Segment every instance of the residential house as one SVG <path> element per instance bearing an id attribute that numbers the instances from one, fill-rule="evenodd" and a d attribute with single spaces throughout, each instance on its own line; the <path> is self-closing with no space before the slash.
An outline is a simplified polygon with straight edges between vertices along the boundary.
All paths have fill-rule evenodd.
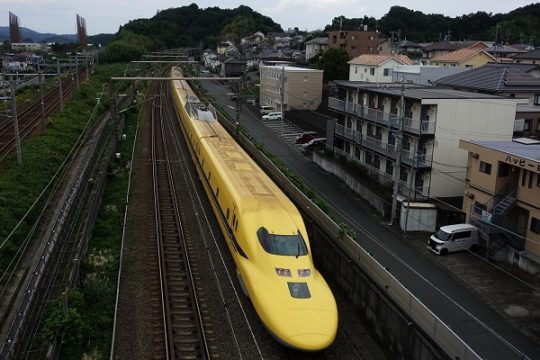
<path id="1" fill-rule="evenodd" d="M 497 62 L 497 60 L 483 49 L 477 48 L 463 48 L 447 53 L 447 54 L 431 58 L 430 63 L 431 65 L 440 66 L 474 68 L 487 64 L 489 62 Z"/>
<path id="2" fill-rule="evenodd" d="M 337 122 L 328 124 L 327 133 L 327 144 L 337 155 L 342 155 L 367 169 L 383 183 L 392 183 L 399 152 L 401 166 L 397 175 L 400 180 L 400 194 L 413 200 L 424 200 L 432 197 L 445 199 L 458 204 L 463 194 L 465 175 L 466 155 L 458 150 L 458 140 L 473 133 L 481 140 L 511 140 L 516 106 L 515 100 L 484 94 L 412 85 L 392 84 L 378 84 L 349 81 L 334 81 L 335 91 L 328 101 L 328 109 L 336 114 Z M 397 148 L 397 139 L 401 135 L 402 149 Z"/>
<path id="3" fill-rule="evenodd" d="M 362 54 L 378 54 L 378 47 L 377 32 L 371 31 L 330 31 L 328 34 L 328 48 L 341 48 L 346 50 L 351 58 L 354 58 Z"/>
<path id="4" fill-rule="evenodd" d="M 394 54 L 394 49 L 392 48 L 392 44 L 390 44 L 389 39 L 379 39 L 377 48 L 378 50 L 378 54 L 381 55 L 390 55 Z"/>
<path id="5" fill-rule="evenodd" d="M 323 71 L 313 69 L 282 65 L 275 66 L 260 66 L 260 104 L 272 106 L 276 109 L 282 109 L 286 111 L 293 109 L 315 110 L 320 105 L 322 98 Z M 283 93 L 283 106 L 281 100 Z"/>
<path id="6" fill-rule="evenodd" d="M 399 43 L 398 48 L 398 53 L 401 54 L 406 55 L 411 58 L 414 59 L 419 59 L 422 57 L 423 53 L 423 47 L 416 43 L 411 41 L 405 40 L 404 40 Z"/>
<path id="7" fill-rule="evenodd" d="M 234 45 L 231 41 L 224 41 L 217 44 L 217 48 L 216 50 L 218 54 L 224 55 L 227 49 L 228 49 L 235 46 Z"/>
<path id="8" fill-rule="evenodd" d="M 305 53 L 305 57 L 306 61 L 308 61 L 312 58 L 317 55 L 322 55 L 328 48 L 328 38 L 326 37 L 319 37 L 310 40 L 305 43 L 306 52 Z"/>
<path id="9" fill-rule="evenodd" d="M 213 72 L 221 72 L 222 63 L 228 58 L 223 55 L 219 54 L 212 53 L 214 54 L 208 54 L 208 55 L 205 59 L 205 68 Z"/>
<path id="10" fill-rule="evenodd" d="M 246 71 L 247 65 L 247 61 L 244 59 L 239 59 L 229 58 L 222 63 L 221 72 L 221 76 L 228 77 L 242 76 Z"/>
<path id="11" fill-rule="evenodd" d="M 517 63 L 532 64 L 540 64 L 540 49 L 536 50 L 533 50 L 523 54 L 517 55 L 514 57 L 514 61 Z"/>
<path id="12" fill-rule="evenodd" d="M 451 52 L 459 49 L 460 47 L 448 41 L 442 42 L 437 42 L 426 45 L 423 49 L 423 58 L 428 63 L 430 59 L 445 55 Z"/>
<path id="13" fill-rule="evenodd" d="M 467 221 L 479 227 L 488 239 L 486 244 L 490 251 L 490 255 L 500 260 L 504 259 L 535 275 L 540 272 L 540 141 L 522 138 L 511 141 L 460 140 L 460 148 L 467 151 L 467 178 L 463 206 L 463 210 L 467 215 Z M 475 138 L 473 133 L 466 138 Z"/>
<path id="14" fill-rule="evenodd" d="M 381 55 L 365 54 L 357 57 L 348 62 L 349 66 L 349 81 L 361 81 L 383 83 L 388 83 L 392 81 L 392 69 L 397 66 L 406 64 L 410 65 L 415 63 L 405 55 L 389 56 L 391 55 Z"/>
<path id="15" fill-rule="evenodd" d="M 480 67 L 465 72 L 438 79 L 435 83 L 436 86 L 449 87 L 459 90 L 478 92 L 523 100 L 519 102 L 516 109 L 515 119 L 514 137 L 520 137 L 524 136 L 540 138 L 540 65 L 536 64 L 519 64 L 497 63 L 490 63 Z"/>
<path id="16" fill-rule="evenodd" d="M 507 60 L 504 62 L 513 62 L 513 58 L 517 55 L 527 53 L 527 50 L 520 49 L 516 47 L 506 45 L 499 44 L 483 49 L 501 62 Z"/>
<path id="17" fill-rule="evenodd" d="M 45 43 L 13 43 L 12 42 L 11 47 L 13 51 L 32 51 L 47 52 L 51 52 L 51 46 Z"/>

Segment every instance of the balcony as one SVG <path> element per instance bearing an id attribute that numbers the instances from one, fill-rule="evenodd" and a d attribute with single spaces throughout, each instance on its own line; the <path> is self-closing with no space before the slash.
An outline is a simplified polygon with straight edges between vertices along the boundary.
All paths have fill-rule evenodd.
<path id="1" fill-rule="evenodd" d="M 394 145 L 385 142 L 352 129 L 344 127 L 343 125 L 336 124 L 335 130 L 335 134 L 353 142 L 353 143 L 376 152 L 396 161 L 398 152 Z M 403 149 L 401 152 L 401 161 L 405 164 L 417 168 L 431 168 L 432 156 L 425 154 L 417 154 L 414 157 L 414 152 Z"/>
<path id="2" fill-rule="evenodd" d="M 399 128 L 400 117 L 396 114 L 386 112 L 365 106 L 360 105 L 330 97 L 328 100 L 328 108 L 334 110 L 365 119 L 389 127 Z M 435 122 L 428 119 L 414 119 L 410 117 L 404 117 L 403 122 L 404 131 L 418 135 L 431 135 L 435 134 Z"/>

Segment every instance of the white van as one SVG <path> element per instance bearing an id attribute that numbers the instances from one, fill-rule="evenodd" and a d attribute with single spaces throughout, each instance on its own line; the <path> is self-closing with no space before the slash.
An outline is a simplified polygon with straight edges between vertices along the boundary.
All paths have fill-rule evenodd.
<path id="1" fill-rule="evenodd" d="M 428 241 L 428 248 L 432 251 L 443 256 L 449 252 L 468 250 L 474 250 L 478 245 L 478 232 L 477 228 L 469 224 L 456 224 L 454 225 L 442 226 L 436 234 L 432 235 Z"/>

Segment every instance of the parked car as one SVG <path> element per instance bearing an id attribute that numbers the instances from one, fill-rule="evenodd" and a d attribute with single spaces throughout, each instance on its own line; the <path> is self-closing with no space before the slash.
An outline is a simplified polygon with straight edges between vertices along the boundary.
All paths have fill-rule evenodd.
<path id="1" fill-rule="evenodd" d="M 430 237 L 428 241 L 428 248 L 437 254 L 444 255 L 450 252 L 469 250 L 475 250 L 478 246 L 478 232 L 477 228 L 469 224 L 454 224 L 440 227 L 438 232 Z"/>
<path id="2" fill-rule="evenodd" d="M 302 149 L 304 152 L 308 152 L 312 151 L 316 149 L 321 149 L 325 147 L 326 145 L 326 138 L 315 138 L 303 144 L 302 145 Z"/>
<path id="3" fill-rule="evenodd" d="M 297 144 L 304 144 L 312 140 L 316 137 L 316 133 L 312 131 L 307 131 L 309 132 L 304 132 L 300 134 L 300 135 L 296 137 L 295 142 Z"/>
<path id="4" fill-rule="evenodd" d="M 268 121 L 269 120 L 281 120 L 282 116 L 281 112 L 272 112 L 270 113 L 262 116 L 262 120 Z"/>

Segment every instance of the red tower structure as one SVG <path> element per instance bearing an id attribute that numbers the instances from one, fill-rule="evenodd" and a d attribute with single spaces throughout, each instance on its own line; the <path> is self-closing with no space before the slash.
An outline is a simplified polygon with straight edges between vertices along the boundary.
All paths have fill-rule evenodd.
<path id="1" fill-rule="evenodd" d="M 21 37 L 19 25 L 19 18 L 14 14 L 10 12 L 9 13 L 9 19 L 10 37 L 11 43 L 20 43 L 21 41 Z"/>
<path id="2" fill-rule="evenodd" d="M 77 22 L 77 31 L 79 45 L 80 44 L 84 46 L 87 46 L 87 38 L 86 21 L 84 18 L 77 14 L 76 16 Z"/>

